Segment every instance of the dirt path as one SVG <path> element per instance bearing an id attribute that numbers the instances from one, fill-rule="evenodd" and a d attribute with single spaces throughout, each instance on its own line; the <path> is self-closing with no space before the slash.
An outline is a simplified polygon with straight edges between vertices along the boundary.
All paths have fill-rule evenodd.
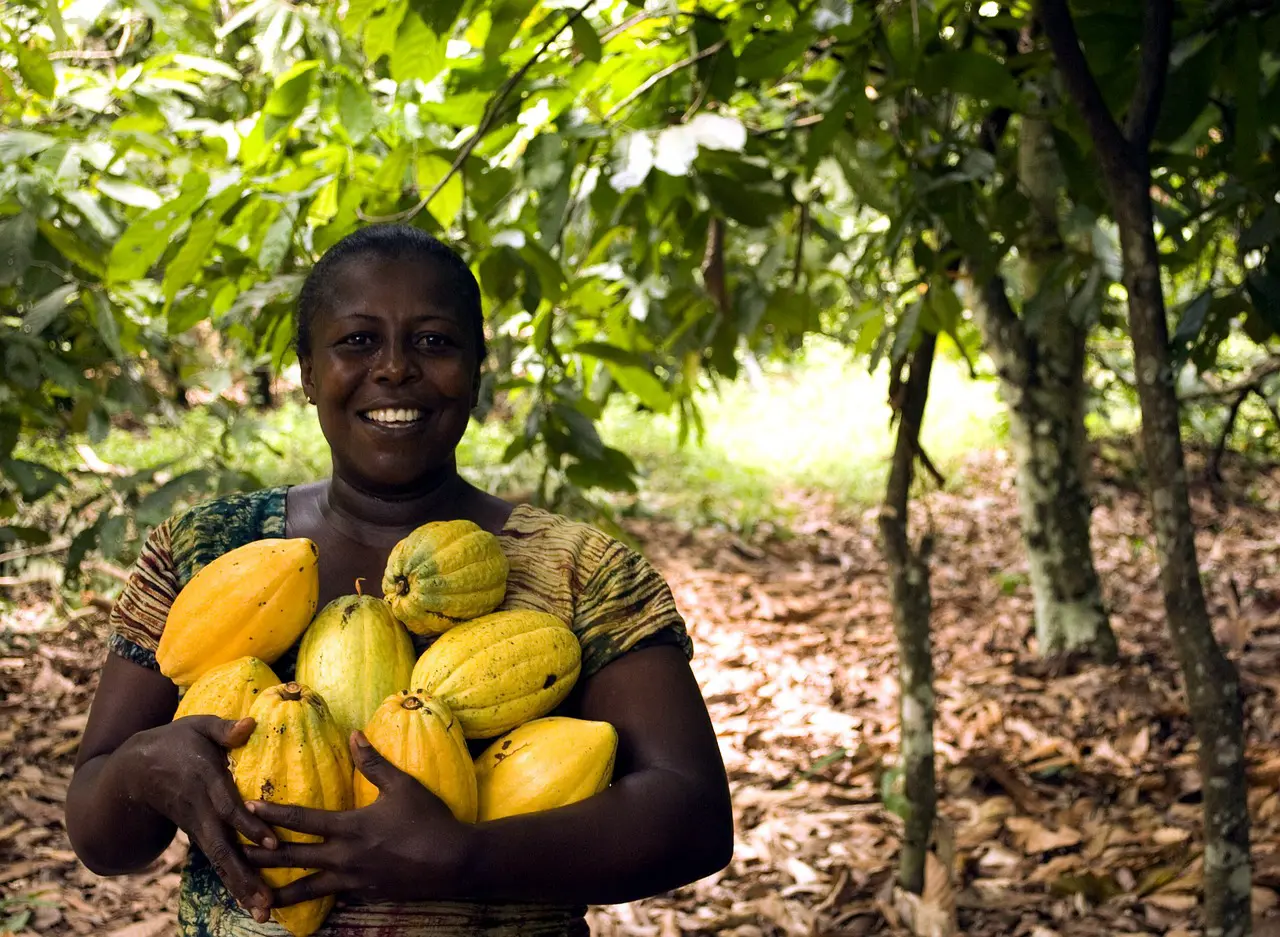
<path id="1" fill-rule="evenodd" d="M 955 493 L 933 493 L 924 502 L 938 541 L 934 561 L 939 771 L 945 822 L 931 888 L 916 915 L 954 921 L 962 934 L 1040 937 L 1126 933 L 1181 937 L 1197 934 L 1199 788 L 1194 748 L 1163 624 L 1148 533 L 1138 494 L 1106 484 L 1094 519 L 1100 561 L 1124 661 L 1118 668 L 1048 671 L 1030 651 L 1030 607 L 1008 468 L 990 457 L 972 462 Z M 896 740 L 895 656 L 883 572 L 873 538 L 873 514 L 840 518 L 812 502 L 789 533 L 745 543 L 724 532 L 689 532 L 662 521 L 637 522 L 632 529 L 670 581 L 697 643 L 696 669 L 713 715 L 735 792 L 738 846 L 729 870 L 666 897 L 590 912 L 597 935 L 732 934 L 738 937 L 908 934 L 891 886 L 900 820 L 884 806 L 895 801 L 892 766 Z M 61 826 L 62 803 L 102 647 L 104 616 L 86 616 L 58 631 L 47 630 L 49 606 L 33 599 L 0 623 L 0 930 L 146 937 L 172 932 L 173 895 L 185 847 L 177 843 L 144 876 L 100 880 L 75 863 Z M 1246 680 L 1258 933 L 1280 936 L 1280 515 L 1256 506 L 1280 503 L 1280 472 L 1251 479 L 1252 502 L 1214 506 L 1203 493 L 1197 503 L 1202 562 L 1213 615 Z"/>

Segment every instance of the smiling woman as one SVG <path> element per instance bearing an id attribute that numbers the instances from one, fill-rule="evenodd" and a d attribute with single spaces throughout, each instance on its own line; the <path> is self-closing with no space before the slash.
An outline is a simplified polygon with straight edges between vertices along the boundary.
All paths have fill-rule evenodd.
<path id="1" fill-rule="evenodd" d="M 402 226 L 373 226 L 346 238 L 315 264 L 300 295 L 296 336 L 304 386 L 331 451 L 332 476 L 317 483 L 221 498 L 168 520 L 152 532 L 113 615 L 110 647 L 68 795 L 66 827 L 84 864 L 102 875 L 142 870 L 184 828 L 193 844 L 180 891 L 179 925 L 182 935 L 264 934 L 269 910 L 336 893 L 341 899 L 320 934 L 392 937 L 415 935 L 585 935 L 584 905 L 632 900 L 681 885 L 722 868 L 732 851 L 732 823 L 726 779 L 710 720 L 687 662 L 692 648 L 669 589 L 644 558 L 596 529 L 526 505 L 515 507 L 467 483 L 458 473 L 454 454 L 476 401 L 485 349 L 478 285 L 458 255 L 421 231 Z M 155 656 L 169 607 L 195 572 L 235 547 L 269 537 L 309 538 L 319 549 L 320 606 L 349 591 L 356 578 L 380 582 L 392 547 L 424 522 L 467 519 L 496 536 L 510 567 L 502 609 L 533 609 L 553 614 L 572 627 L 582 651 L 582 677 L 557 714 L 611 723 L 619 735 L 614 784 L 603 793 L 567 807 L 477 824 L 462 823 L 427 789 L 395 768 L 355 733 L 349 743 L 356 767 L 381 793 L 367 808 L 332 812 L 241 801 L 226 766 L 226 752 L 245 743 L 253 724 L 194 715 L 173 721 L 178 689 L 156 669 Z M 261 870 L 285 866 L 318 870 L 275 891 L 265 886 Z M 278 841 L 272 826 L 324 838 L 308 844 Z M 293 679 L 295 649 L 274 665 L 281 680 Z M 417 637 L 418 652 L 432 639 Z"/>

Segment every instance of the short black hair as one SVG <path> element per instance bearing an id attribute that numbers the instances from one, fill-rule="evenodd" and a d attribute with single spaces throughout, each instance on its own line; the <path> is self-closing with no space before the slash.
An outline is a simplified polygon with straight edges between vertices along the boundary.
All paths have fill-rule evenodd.
<path id="1" fill-rule="evenodd" d="M 385 223 L 367 226 L 347 235 L 327 250 L 309 272 L 298 295 L 294 327 L 295 350 L 300 358 L 311 355 L 311 325 L 317 313 L 324 307 L 332 291 L 336 274 L 345 262 L 370 255 L 389 260 L 407 259 L 437 265 L 456 289 L 461 311 L 471 322 L 477 354 L 477 363 L 484 361 L 487 351 L 484 330 L 480 288 L 474 276 L 461 256 L 441 241 L 422 230 L 408 225 Z"/>

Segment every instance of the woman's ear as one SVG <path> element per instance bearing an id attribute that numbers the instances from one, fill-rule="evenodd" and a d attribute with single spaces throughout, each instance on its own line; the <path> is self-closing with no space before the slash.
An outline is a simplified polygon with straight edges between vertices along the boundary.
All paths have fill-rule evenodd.
<path id="1" fill-rule="evenodd" d="M 315 391 L 312 368 L 312 362 L 309 356 L 301 356 L 299 360 L 302 386 L 308 402 L 315 404 Z"/>

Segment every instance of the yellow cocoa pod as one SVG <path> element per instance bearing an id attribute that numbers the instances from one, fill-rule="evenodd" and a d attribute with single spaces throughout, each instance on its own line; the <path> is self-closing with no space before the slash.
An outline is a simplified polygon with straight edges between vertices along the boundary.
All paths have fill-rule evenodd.
<path id="1" fill-rule="evenodd" d="M 617 746 L 617 733 L 610 723 L 562 717 L 548 717 L 528 722 L 494 741 L 475 761 L 479 801 L 478 820 L 483 821 L 551 809 L 581 801 L 605 789 L 611 781 Z"/>
<path id="2" fill-rule="evenodd" d="M 354 730 L 362 728 L 387 696 L 408 685 L 415 659 L 412 641 L 385 601 L 376 597 L 357 594 L 334 599 L 323 608 L 304 633 L 299 649 L 296 671 L 297 680 L 321 694 L 346 738 Z"/>
<path id="3" fill-rule="evenodd" d="M 190 686 L 207 670 L 244 656 L 254 656 L 268 664 L 274 663 L 301 635 L 314 614 L 318 598 L 318 552 L 315 544 L 307 538 L 257 540 L 225 553 L 198 571 L 178 594 L 169 611 L 155 656 L 161 671 L 179 686 Z"/>
<path id="4" fill-rule="evenodd" d="M 444 701 L 461 724 L 468 739 L 494 737 L 530 720 L 546 715 L 568 695 L 581 670 L 581 648 L 577 637 L 569 627 L 553 615 L 525 609 L 497 612 L 456 626 L 439 637 L 416 662 L 409 685 Z"/>
<path id="5" fill-rule="evenodd" d="M 265 690 L 248 713 L 257 723 L 247 743 L 231 753 L 232 774 L 241 797 L 246 801 L 255 800 L 329 810 L 349 810 L 352 806 L 352 766 L 347 741 L 333 719 L 323 698 L 302 684 L 291 682 Z M 271 910 L 272 917 L 296 937 L 306 937 L 318 929 L 335 903 L 333 895 Z M 265 869 L 259 870 L 269 887 L 277 889 L 310 873 L 313 869 Z M 276 827 L 275 832 L 282 842 L 321 842 L 321 837 Z"/>
<path id="6" fill-rule="evenodd" d="M 440 634 L 459 622 L 487 614 L 501 603 L 505 594 L 508 563 L 496 537 L 467 519 L 424 524 L 398 543 L 389 556 L 382 584 L 385 597 L 397 618 L 415 634 Z"/>
<path id="7" fill-rule="evenodd" d="M 459 821 L 470 823 L 475 821 L 477 808 L 476 780 L 473 763 L 460 725 L 443 702 L 418 691 L 403 690 L 388 696 L 363 729 L 365 736 L 380 754 L 399 769 L 411 775 L 443 801 Z M 377 799 L 378 789 L 357 769 L 354 773 L 354 795 L 356 808 L 367 806 Z"/>
<path id="8" fill-rule="evenodd" d="M 238 720 L 246 716 L 262 691 L 277 685 L 281 682 L 270 666 L 256 657 L 245 656 L 206 671 L 183 695 L 174 716 L 174 720 L 191 715 L 213 715 L 223 719 Z"/>

